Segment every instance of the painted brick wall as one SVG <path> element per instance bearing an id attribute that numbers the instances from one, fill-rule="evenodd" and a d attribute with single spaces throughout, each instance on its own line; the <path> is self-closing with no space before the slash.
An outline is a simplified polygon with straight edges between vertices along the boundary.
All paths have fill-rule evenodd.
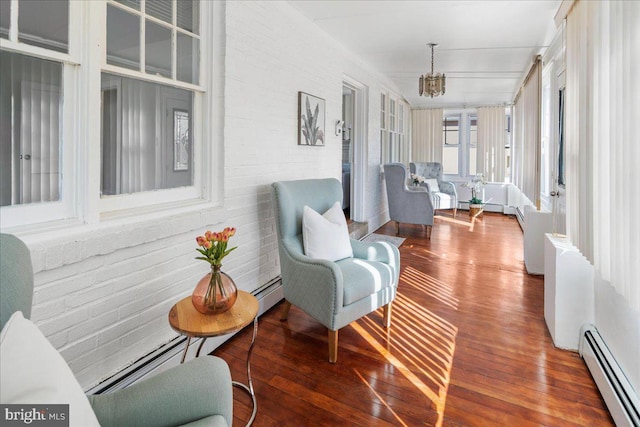
<path id="1" fill-rule="evenodd" d="M 285 2 L 255 2 L 233 1 L 225 5 L 224 45 L 223 116 L 221 129 L 215 129 L 223 141 L 223 177 L 213 190 L 221 194 L 222 206 L 203 204 L 107 220 L 97 224 L 68 226 L 45 232 L 18 233 L 32 250 L 36 282 L 32 318 L 68 362 L 83 387 L 88 388 L 175 337 L 167 321 L 168 310 L 177 300 L 190 294 L 197 281 L 207 271 L 205 263 L 195 260 L 195 236 L 206 230 L 232 225 L 239 230 L 232 242 L 240 247 L 225 261 L 225 269 L 243 290 L 252 291 L 279 275 L 275 229 L 270 199 L 270 183 L 279 180 L 321 177 L 341 177 L 341 139 L 333 133 L 333 123 L 342 116 L 342 83 L 345 75 L 368 86 L 368 135 L 365 210 L 373 230 L 385 220 L 386 208 L 379 168 L 379 128 L 380 92 L 394 87 Z M 297 100 L 298 90 L 326 99 L 326 147 L 297 146 Z"/>

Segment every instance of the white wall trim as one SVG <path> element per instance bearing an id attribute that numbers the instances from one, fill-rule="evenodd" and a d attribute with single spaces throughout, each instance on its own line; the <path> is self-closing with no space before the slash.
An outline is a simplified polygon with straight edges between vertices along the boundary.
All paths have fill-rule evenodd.
<path id="1" fill-rule="evenodd" d="M 354 115 L 355 139 L 353 147 L 354 149 L 354 163 L 352 179 L 353 186 L 352 203 L 350 216 L 353 220 L 366 223 L 365 206 L 366 173 L 368 161 L 368 89 L 365 85 L 354 79 L 345 75 L 343 78 L 343 84 L 354 91 Z"/>

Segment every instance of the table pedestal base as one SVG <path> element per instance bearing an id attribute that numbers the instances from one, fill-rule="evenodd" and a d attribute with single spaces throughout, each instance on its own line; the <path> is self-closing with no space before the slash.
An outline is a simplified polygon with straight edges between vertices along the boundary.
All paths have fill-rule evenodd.
<path id="1" fill-rule="evenodd" d="M 238 381 L 232 381 L 232 385 L 241 389 L 247 392 L 251 398 L 253 407 L 251 416 L 246 425 L 246 427 L 250 427 L 255 419 L 257 412 L 257 401 L 252 382 L 250 364 L 253 347 L 257 336 L 258 326 L 258 318 L 255 316 L 253 323 L 254 325 L 251 343 L 248 351 L 246 364 L 247 372 L 248 384 L 245 384 Z M 183 364 L 189 348 L 191 337 L 188 337 L 182 357 L 181 362 Z M 202 348 L 207 338 L 203 336 L 197 350 L 195 357 L 199 357 Z"/>

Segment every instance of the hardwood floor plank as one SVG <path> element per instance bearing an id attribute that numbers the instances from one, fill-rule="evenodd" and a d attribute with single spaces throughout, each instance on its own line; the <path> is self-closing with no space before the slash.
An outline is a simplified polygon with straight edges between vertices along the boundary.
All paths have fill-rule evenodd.
<path id="1" fill-rule="evenodd" d="M 582 359 L 576 353 L 555 349 L 544 320 L 544 279 L 526 274 L 522 254 L 523 234 L 514 218 L 485 212 L 483 218 L 472 223 L 461 213 L 455 221 L 449 216 L 437 216 L 430 241 L 421 227 L 401 224 L 400 235 L 407 239 L 400 248 L 402 271 L 390 329 L 384 329 L 381 309 L 340 330 L 337 364 L 328 363 L 327 329 L 293 305 L 286 322 L 279 321 L 279 305 L 262 315 L 252 359 L 252 372 L 258 403 L 255 426 L 491 426 L 614 426 L 603 401 Z M 252 328 L 247 328 L 214 352 L 228 361 L 234 379 L 246 381 L 246 356 Z M 250 401 L 244 392 L 234 390 L 234 425 L 244 425 L 251 412 Z M 395 235 L 394 224 L 385 224 L 377 233 Z"/>

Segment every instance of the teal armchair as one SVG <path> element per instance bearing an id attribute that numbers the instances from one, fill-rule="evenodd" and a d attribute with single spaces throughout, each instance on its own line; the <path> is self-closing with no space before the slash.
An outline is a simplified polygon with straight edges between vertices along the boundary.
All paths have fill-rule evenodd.
<path id="1" fill-rule="evenodd" d="M 353 256 L 336 261 L 308 257 L 304 251 L 302 225 L 303 211 L 305 205 L 320 213 L 325 212 L 338 201 L 342 202 L 342 186 L 337 179 L 313 179 L 295 181 L 277 182 L 272 185 L 272 197 L 278 237 L 282 284 L 285 298 L 281 320 L 286 320 L 292 303 L 328 328 L 329 363 L 337 362 L 338 330 L 360 318 L 383 307 L 383 323 L 388 329 L 391 321 L 391 304 L 396 295 L 400 269 L 400 256 L 397 248 L 387 243 L 365 243 L 350 238 Z"/>
<path id="2" fill-rule="evenodd" d="M 158 374 L 150 378 L 113 393 L 90 395 L 87 398 L 98 421 L 102 427 L 116 427 L 133 426 L 137 427 L 190 426 L 230 427 L 233 420 L 233 395 L 231 378 L 228 366 L 222 359 L 212 356 L 198 358 Z M 30 318 L 33 292 L 33 273 L 29 249 L 23 242 L 14 236 L 0 233 L 0 326 L 3 328 L 13 314 L 20 310 L 26 319 Z M 11 394 L 1 377 L 0 395 L 3 403 L 15 403 L 5 401 L 4 394 Z M 0 360 L 0 364 L 11 363 L 4 360 Z M 11 369 L 11 366 L 3 366 L 2 369 Z M 29 401 L 30 405 L 40 403 Z"/>

